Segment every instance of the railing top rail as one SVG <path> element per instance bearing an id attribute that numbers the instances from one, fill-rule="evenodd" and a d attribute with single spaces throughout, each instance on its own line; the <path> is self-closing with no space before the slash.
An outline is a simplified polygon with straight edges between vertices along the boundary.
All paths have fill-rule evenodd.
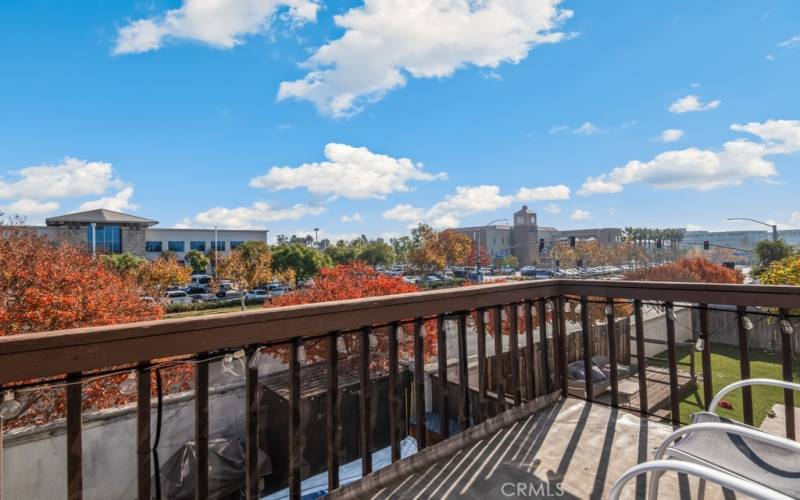
<path id="1" fill-rule="evenodd" d="M 261 344 L 285 341 L 295 337 L 310 337 L 337 330 L 345 331 L 365 326 L 467 310 L 548 296 L 573 295 L 733 305 L 753 305 L 800 309 L 800 287 L 586 280 L 555 279 L 494 284 L 286 307 L 200 317 L 146 322 L 0 337 L 0 383 L 101 368 L 159 358 L 251 344 Z"/>

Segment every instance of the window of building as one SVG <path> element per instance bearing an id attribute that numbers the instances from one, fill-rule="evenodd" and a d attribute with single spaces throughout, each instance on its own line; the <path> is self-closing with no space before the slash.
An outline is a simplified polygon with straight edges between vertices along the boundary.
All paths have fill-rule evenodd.
<path id="1" fill-rule="evenodd" d="M 225 251 L 225 241 L 223 240 L 216 240 L 218 241 L 213 241 L 211 242 L 211 246 L 212 250 L 223 251 Z"/>
<path id="2" fill-rule="evenodd" d="M 168 241 L 168 250 L 172 252 L 184 252 L 185 250 L 185 242 L 183 241 Z"/>
<path id="3" fill-rule="evenodd" d="M 242 241 L 230 241 L 230 249 L 233 250 L 241 246 L 244 242 Z"/>
<path id="4" fill-rule="evenodd" d="M 145 251 L 148 252 L 162 252 L 162 242 L 160 241 L 146 241 L 145 244 Z"/>
<path id="5" fill-rule="evenodd" d="M 190 241 L 190 250 L 195 250 L 203 252 L 206 251 L 206 242 L 204 241 Z"/>
<path id="6" fill-rule="evenodd" d="M 91 251 L 93 247 L 93 238 L 95 242 L 94 246 L 97 252 L 112 253 L 122 253 L 122 244 L 121 227 L 116 225 L 97 225 L 94 227 L 90 224 L 87 228 L 87 233 L 88 249 Z"/>

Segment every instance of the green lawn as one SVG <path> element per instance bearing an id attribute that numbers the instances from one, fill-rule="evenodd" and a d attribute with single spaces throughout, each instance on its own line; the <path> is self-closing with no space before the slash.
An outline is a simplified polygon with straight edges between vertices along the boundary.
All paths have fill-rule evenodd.
<path id="1" fill-rule="evenodd" d="M 711 357 L 714 393 L 729 384 L 741 379 L 738 347 L 720 344 L 712 344 L 712 353 Z M 750 366 L 752 378 L 765 378 L 782 379 L 782 374 L 779 353 L 773 353 L 750 349 Z M 759 427 L 774 403 L 783 403 L 783 388 L 756 386 L 752 388 L 754 424 Z M 703 384 L 699 383 L 697 388 L 681 400 L 681 423 L 690 423 L 692 413 L 704 409 L 703 400 Z M 743 406 L 741 389 L 728 394 L 724 399 L 732 403 L 734 410 L 719 409 L 719 415 L 743 422 Z M 678 361 L 688 363 L 692 349 L 680 345 L 677 350 Z M 800 360 L 795 359 L 793 369 L 793 377 L 796 382 L 800 382 Z M 697 373 L 702 373 L 701 352 L 694 352 Z M 667 355 L 664 351 L 657 357 L 666 359 Z M 680 370 L 689 371 L 688 366 L 679 366 Z"/>
<path id="2" fill-rule="evenodd" d="M 190 317 L 211 315 L 232 312 L 240 312 L 242 307 L 238 304 L 228 307 L 191 311 L 185 311 L 166 314 L 162 317 L 165 319 L 169 319 Z M 258 308 L 260 306 L 246 306 L 247 310 Z"/>

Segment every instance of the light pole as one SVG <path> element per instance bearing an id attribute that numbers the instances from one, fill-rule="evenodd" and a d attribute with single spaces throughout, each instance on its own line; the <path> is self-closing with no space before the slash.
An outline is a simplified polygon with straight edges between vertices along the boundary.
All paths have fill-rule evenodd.
<path id="1" fill-rule="evenodd" d="M 319 248 L 319 244 L 318 237 L 319 228 L 317 227 L 314 228 L 315 234 L 315 244 L 317 248 Z"/>
<path id="2" fill-rule="evenodd" d="M 218 242 L 218 230 L 217 226 L 214 226 L 214 242 L 213 246 L 214 256 L 214 275 L 216 278 L 217 274 L 217 264 Z"/>
<path id="3" fill-rule="evenodd" d="M 266 244 L 269 245 L 269 230 L 267 230 L 269 229 L 265 230 L 266 236 Z"/>
<path id="4" fill-rule="evenodd" d="M 744 218 L 736 217 L 734 218 L 727 218 L 726 221 L 748 221 L 760 224 L 772 228 L 772 241 L 777 241 L 778 239 L 777 224 L 770 224 L 766 222 L 761 221 L 750 218 Z"/>
<path id="5" fill-rule="evenodd" d="M 94 256 L 96 253 L 96 223 L 92 222 L 91 224 L 92 230 L 92 255 Z"/>

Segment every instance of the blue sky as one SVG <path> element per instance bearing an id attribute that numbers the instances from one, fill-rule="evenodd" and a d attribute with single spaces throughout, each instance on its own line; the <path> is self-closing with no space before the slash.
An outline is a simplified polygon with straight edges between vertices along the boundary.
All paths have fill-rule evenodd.
<path id="1" fill-rule="evenodd" d="M 624 1 L 487 0 L 478 8 L 466 0 L 376 0 L 351 2 L 315 0 L 221 0 L 222 11 L 209 10 L 207 1 L 11 0 L 0 7 L 0 209 L 39 222 L 50 215 L 103 206 L 158 219 L 164 227 L 172 225 L 269 228 L 275 234 L 321 230 L 321 236 L 394 235 L 421 220 L 440 226 L 479 225 L 511 214 L 524 202 L 540 214 L 540 224 L 565 228 L 636 225 L 730 229 L 754 227 L 722 220 L 742 215 L 800 228 L 797 188 L 800 181 L 800 3 L 793 1 L 644 2 Z"/>

